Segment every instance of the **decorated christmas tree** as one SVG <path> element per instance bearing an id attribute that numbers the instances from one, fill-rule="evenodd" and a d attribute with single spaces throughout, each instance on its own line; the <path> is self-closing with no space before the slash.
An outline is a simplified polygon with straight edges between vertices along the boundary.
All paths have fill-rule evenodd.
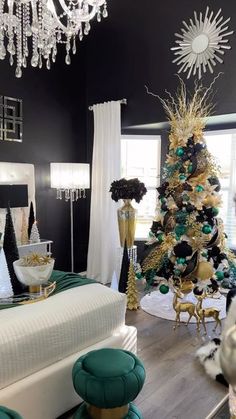
<path id="1" fill-rule="evenodd" d="M 168 288 L 168 280 L 170 280 L 184 292 L 188 292 L 196 286 L 205 287 L 210 291 L 215 291 L 219 284 L 230 288 L 236 284 L 236 267 L 234 255 L 226 246 L 226 237 L 222 220 L 218 216 L 221 203 L 219 175 L 219 169 L 212 155 L 208 152 L 203 131 L 205 124 L 205 119 L 210 113 L 213 107 L 208 102 L 211 90 L 196 85 L 194 95 L 189 95 L 182 80 L 180 80 L 180 86 L 175 97 L 170 94 L 166 100 L 160 99 L 168 116 L 170 124 L 169 149 L 165 164 L 162 185 L 157 189 L 159 194 L 157 215 L 150 232 L 149 237 L 150 251 L 143 261 L 142 266 L 148 286 L 154 285 L 164 279 L 165 293 Z"/>
<path id="2" fill-rule="evenodd" d="M 136 278 L 133 261 L 131 259 L 130 262 L 128 276 L 128 280 L 126 293 L 127 295 L 127 308 L 130 310 L 137 310 L 139 305 L 138 302 L 138 293 L 137 289 Z"/>
<path id="3" fill-rule="evenodd" d="M 40 241 L 40 237 L 37 225 L 37 222 L 35 221 L 32 226 L 30 237 L 30 243 L 39 243 Z"/>

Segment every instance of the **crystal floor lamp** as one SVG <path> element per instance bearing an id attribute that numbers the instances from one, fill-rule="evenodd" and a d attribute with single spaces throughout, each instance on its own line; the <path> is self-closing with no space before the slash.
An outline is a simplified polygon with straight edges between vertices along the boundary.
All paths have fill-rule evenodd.
<path id="1" fill-rule="evenodd" d="M 71 271 L 74 272 L 74 244 L 73 221 L 73 203 L 79 199 L 86 197 L 85 190 L 90 188 L 90 175 L 89 164 L 81 163 L 50 163 L 51 184 L 51 188 L 57 189 L 57 199 L 64 199 L 70 202 L 70 209 L 71 231 Z"/>

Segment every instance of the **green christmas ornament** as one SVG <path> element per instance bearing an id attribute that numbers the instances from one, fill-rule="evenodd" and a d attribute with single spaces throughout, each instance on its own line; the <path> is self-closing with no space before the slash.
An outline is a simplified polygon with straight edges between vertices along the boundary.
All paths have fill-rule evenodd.
<path id="1" fill-rule="evenodd" d="M 161 284 L 159 288 L 159 291 L 163 294 L 167 294 L 169 291 L 169 286 L 164 284 Z"/>
<path id="2" fill-rule="evenodd" d="M 184 151 L 183 147 L 177 147 L 176 151 L 176 155 L 179 157 L 183 156 L 184 152 Z"/>
<path id="3" fill-rule="evenodd" d="M 202 228 L 202 232 L 205 234 L 210 234 L 212 232 L 212 228 L 209 224 L 205 224 Z"/>
<path id="4" fill-rule="evenodd" d="M 139 280 L 142 279 L 142 273 L 141 272 L 137 272 L 136 274 L 136 278 Z"/>
<path id="5" fill-rule="evenodd" d="M 219 209 L 217 207 L 213 207 L 212 210 L 213 216 L 217 216 L 219 213 Z"/>
<path id="6" fill-rule="evenodd" d="M 186 258 L 180 257 L 181 258 L 177 258 L 176 261 L 178 265 L 182 264 L 182 265 L 186 263 Z"/>
<path id="7" fill-rule="evenodd" d="M 166 199 L 165 197 L 161 197 L 160 199 L 161 203 L 163 203 L 167 200 Z"/>
<path id="8" fill-rule="evenodd" d="M 193 167 L 192 163 L 190 163 L 188 167 L 188 173 L 192 173 Z"/>
<path id="9" fill-rule="evenodd" d="M 201 185 L 197 185 L 195 188 L 195 189 L 197 192 L 201 192 L 204 191 L 204 187 Z"/>
<path id="10" fill-rule="evenodd" d="M 178 237 L 183 235 L 184 233 L 185 235 L 186 230 L 186 226 L 182 224 L 180 224 L 176 226 L 175 229 L 176 236 L 178 236 Z"/>
<path id="11" fill-rule="evenodd" d="M 207 252 L 202 252 L 202 256 L 206 258 L 208 256 Z"/>
<path id="12" fill-rule="evenodd" d="M 179 269 L 175 269 L 174 271 L 174 275 L 178 277 L 179 275 L 180 277 L 181 271 Z"/>
<path id="13" fill-rule="evenodd" d="M 187 202 L 188 200 L 189 202 L 190 198 L 187 194 L 184 194 L 183 197 L 183 201 Z"/>
<path id="14" fill-rule="evenodd" d="M 157 238 L 159 242 L 163 242 L 164 238 L 164 235 L 165 234 L 161 233 L 157 235 Z"/>
<path id="15" fill-rule="evenodd" d="M 217 271 L 215 274 L 217 278 L 218 281 L 222 281 L 224 278 L 224 272 L 220 271 Z"/>
<path id="16" fill-rule="evenodd" d="M 180 174 L 179 177 L 180 182 L 181 181 L 185 181 L 186 180 L 186 176 L 184 174 Z"/>

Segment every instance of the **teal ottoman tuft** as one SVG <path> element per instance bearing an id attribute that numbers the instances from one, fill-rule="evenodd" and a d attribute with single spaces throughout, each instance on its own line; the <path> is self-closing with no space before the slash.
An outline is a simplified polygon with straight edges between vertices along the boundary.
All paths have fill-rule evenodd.
<path id="1" fill-rule="evenodd" d="M 7 408 L 3 406 L 0 406 L 0 419 L 22 419 L 22 418 L 19 414 L 14 411 Z"/>
<path id="2" fill-rule="evenodd" d="M 79 396 L 87 403 L 83 403 L 77 411 L 74 417 L 76 419 L 141 419 L 142 416 L 136 407 L 131 402 L 137 397 L 143 386 L 145 379 L 145 369 L 141 361 L 131 352 L 119 349 L 106 348 L 92 351 L 78 359 L 74 365 L 72 373 L 74 387 Z"/>

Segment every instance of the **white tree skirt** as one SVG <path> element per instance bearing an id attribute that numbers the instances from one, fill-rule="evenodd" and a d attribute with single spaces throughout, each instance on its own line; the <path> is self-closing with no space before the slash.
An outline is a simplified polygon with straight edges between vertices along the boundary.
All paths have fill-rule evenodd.
<path id="1" fill-rule="evenodd" d="M 141 308 L 146 312 L 157 317 L 165 319 L 175 321 L 176 313 L 173 308 L 173 294 L 170 290 L 167 294 L 161 294 L 160 291 L 154 291 L 146 295 L 141 299 L 140 304 Z M 226 318 L 226 300 L 225 296 L 221 295 L 219 299 L 213 298 L 207 298 L 203 301 L 202 308 L 207 308 L 212 307 L 216 308 L 220 310 L 220 319 Z M 193 293 L 190 293 L 182 299 L 177 301 L 183 302 L 187 301 L 196 304 L 197 300 Z M 186 322 L 189 316 L 186 312 L 180 314 L 180 318 L 182 322 Z M 206 318 L 206 322 L 210 322 L 215 320 L 212 318 Z M 190 321 L 192 323 L 196 323 L 195 317 L 192 317 Z"/>

